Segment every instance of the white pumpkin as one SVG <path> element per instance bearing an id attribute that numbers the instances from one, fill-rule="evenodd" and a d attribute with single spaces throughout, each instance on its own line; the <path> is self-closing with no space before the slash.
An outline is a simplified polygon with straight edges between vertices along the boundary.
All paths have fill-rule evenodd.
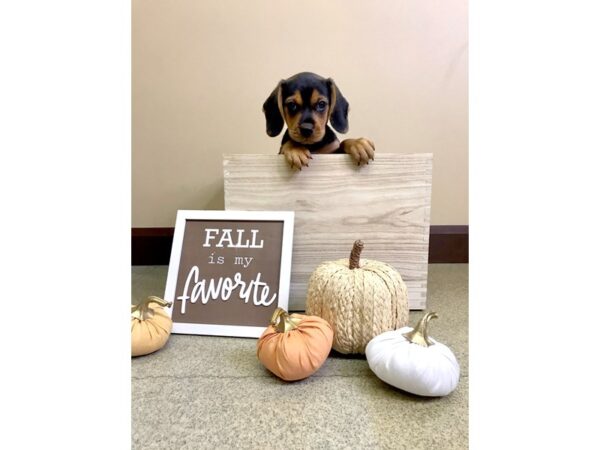
<path id="1" fill-rule="evenodd" d="M 460 367 L 453 353 L 448 347 L 428 336 L 427 327 L 429 320 L 439 317 L 434 311 L 425 315 L 414 329 L 410 327 L 404 327 L 397 330 L 384 332 L 371 340 L 366 347 L 366 355 L 370 369 L 383 381 L 393 386 L 408 392 L 422 396 L 444 396 L 450 393 L 457 387 L 460 374 Z"/>

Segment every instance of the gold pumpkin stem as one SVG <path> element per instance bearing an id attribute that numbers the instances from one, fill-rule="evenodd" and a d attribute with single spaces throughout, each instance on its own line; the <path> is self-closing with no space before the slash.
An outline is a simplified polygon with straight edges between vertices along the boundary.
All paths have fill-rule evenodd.
<path id="1" fill-rule="evenodd" d="M 363 249 L 364 245 L 362 241 L 360 240 L 356 240 L 353 245 L 349 260 L 349 267 L 350 269 L 354 269 L 359 268 L 360 264 L 360 255 Z"/>
<path id="2" fill-rule="evenodd" d="M 435 344 L 429 337 L 427 332 L 428 322 L 434 318 L 438 318 L 438 315 L 434 312 L 430 312 L 425 314 L 413 330 L 402 335 L 410 342 L 424 347 L 428 347 Z"/>
<path id="3" fill-rule="evenodd" d="M 274 327 L 276 331 L 281 333 L 290 331 L 297 328 L 299 321 L 293 318 L 282 308 L 278 307 L 274 312 L 271 319 L 270 324 Z"/>
<path id="4" fill-rule="evenodd" d="M 146 320 L 152 318 L 154 315 L 154 311 L 148 306 L 152 303 L 156 303 L 163 307 L 169 307 L 173 304 L 164 300 L 156 296 L 149 296 L 144 300 L 136 305 L 131 305 L 131 317 L 140 320 Z"/>

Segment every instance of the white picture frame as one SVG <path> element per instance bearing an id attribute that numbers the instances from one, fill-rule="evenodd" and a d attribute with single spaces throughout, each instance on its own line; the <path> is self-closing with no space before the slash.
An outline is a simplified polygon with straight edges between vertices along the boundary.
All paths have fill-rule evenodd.
<path id="1" fill-rule="evenodd" d="M 292 258 L 294 215 L 294 211 L 219 211 L 197 210 L 178 210 L 177 215 L 164 298 L 173 304 L 167 309 L 169 316 L 173 318 L 173 310 L 177 305 L 176 292 L 179 274 L 186 227 L 188 221 L 206 221 L 249 222 L 283 222 L 283 228 L 281 242 L 281 253 L 277 302 L 277 306 L 287 310 L 289 302 L 290 282 Z M 184 323 L 173 320 L 172 334 L 181 334 L 208 335 L 259 338 L 268 325 L 268 321 L 262 326 L 234 325 L 202 323 Z"/>

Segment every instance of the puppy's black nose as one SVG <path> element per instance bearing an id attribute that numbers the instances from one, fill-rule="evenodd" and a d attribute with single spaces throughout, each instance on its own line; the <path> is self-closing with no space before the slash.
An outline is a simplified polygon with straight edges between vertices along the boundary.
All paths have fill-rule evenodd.
<path id="1" fill-rule="evenodd" d="M 300 126 L 300 130 L 301 134 L 305 137 L 308 137 L 312 135 L 314 127 L 314 124 L 310 123 L 302 123 Z"/>

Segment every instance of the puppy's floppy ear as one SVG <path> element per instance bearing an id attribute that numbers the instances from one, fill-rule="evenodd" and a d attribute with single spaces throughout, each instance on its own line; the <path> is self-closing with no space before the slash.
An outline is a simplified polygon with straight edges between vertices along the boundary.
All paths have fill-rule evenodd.
<path id="1" fill-rule="evenodd" d="M 284 80 L 281 80 L 273 91 L 264 103 L 263 106 L 263 111 L 265 115 L 266 123 L 266 131 L 269 136 L 272 137 L 279 135 L 283 128 L 284 123 L 283 116 L 283 111 L 281 93 Z"/>
<path id="2" fill-rule="evenodd" d="M 348 130 L 348 117 L 349 105 L 347 101 L 340 92 L 333 79 L 329 78 L 327 84 L 329 88 L 330 98 L 329 121 L 335 130 L 341 133 L 346 133 Z"/>

